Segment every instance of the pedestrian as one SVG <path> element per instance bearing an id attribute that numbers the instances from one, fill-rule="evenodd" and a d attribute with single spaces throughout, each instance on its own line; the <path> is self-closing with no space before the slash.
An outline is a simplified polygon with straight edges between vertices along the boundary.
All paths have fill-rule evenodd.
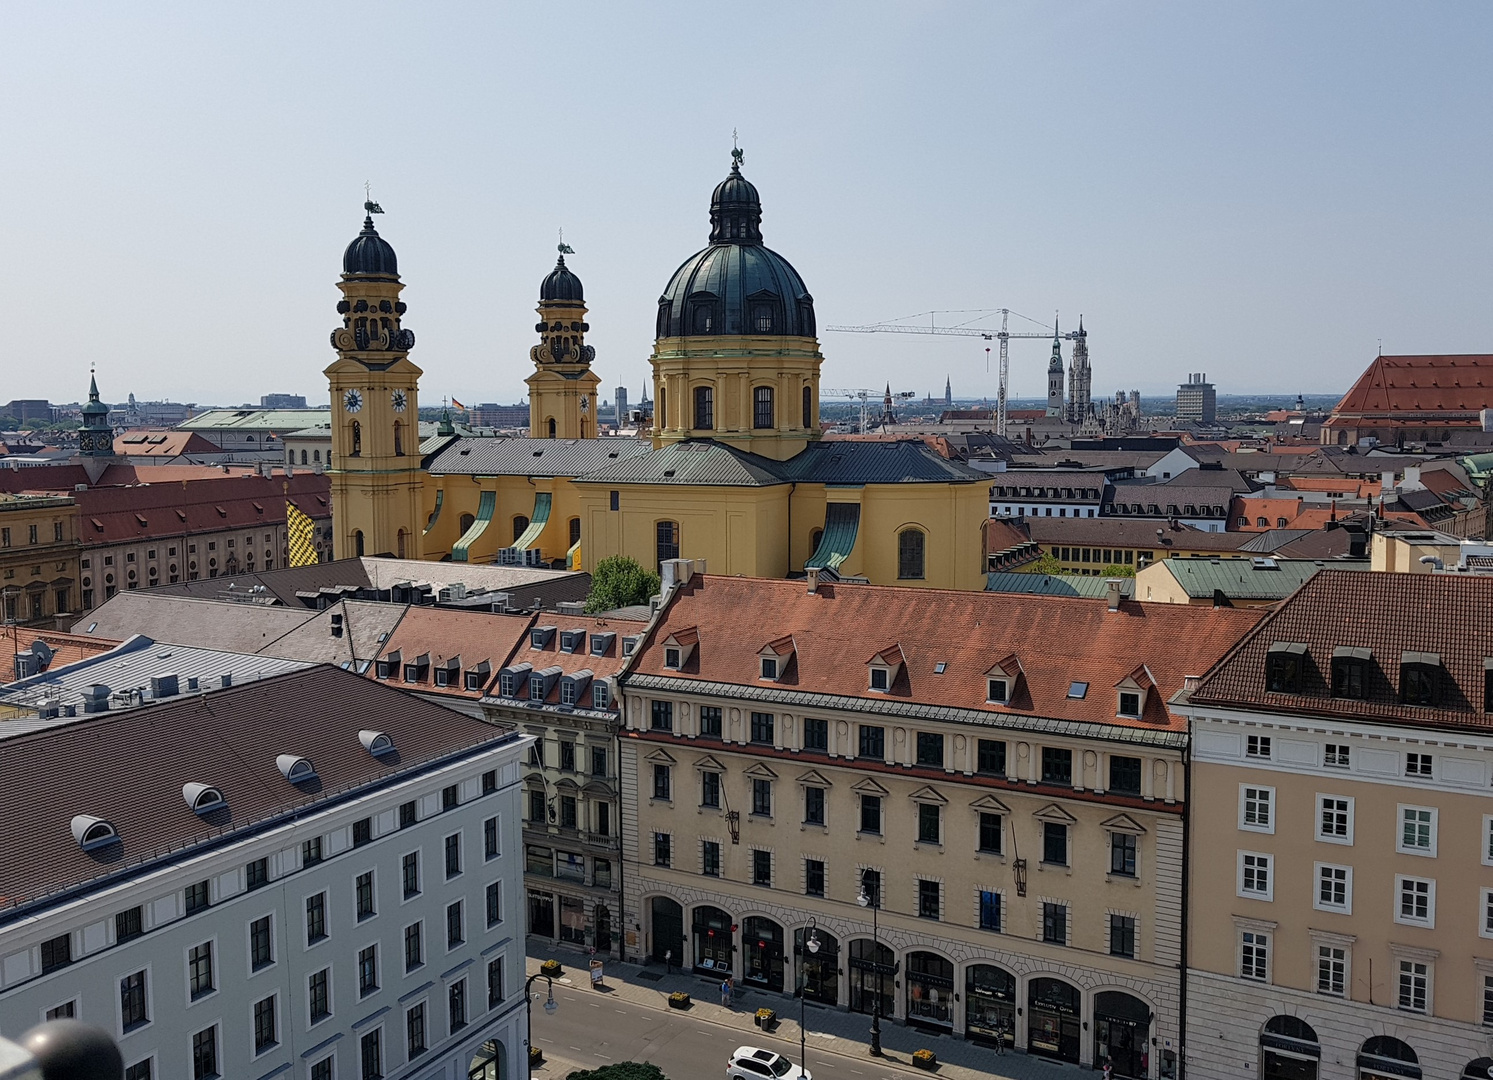
<path id="1" fill-rule="evenodd" d="M 1110 1061 L 1106 1060 L 1103 1066 L 1103 1080 L 1113 1080 L 1113 1069 Z"/>
<path id="2" fill-rule="evenodd" d="M 731 976 L 727 975 L 720 985 L 721 1003 L 723 1007 L 732 1007 L 733 1001 L 733 985 Z"/>

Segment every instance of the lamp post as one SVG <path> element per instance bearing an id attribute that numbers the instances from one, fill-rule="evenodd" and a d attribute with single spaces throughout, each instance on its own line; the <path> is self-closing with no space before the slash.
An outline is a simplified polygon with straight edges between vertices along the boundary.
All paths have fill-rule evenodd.
<path id="1" fill-rule="evenodd" d="M 548 976 L 541 973 L 536 973 L 528 977 L 525 986 L 526 1012 L 526 1036 L 525 1040 L 526 1062 L 526 1077 L 532 1077 L 532 996 L 530 990 L 535 979 L 544 978 L 548 985 L 548 995 L 543 1007 L 547 1013 L 552 1014 L 557 1010 L 558 1005 L 553 996 L 553 980 Z"/>
<path id="2" fill-rule="evenodd" d="M 806 1035 L 805 1031 L 806 1013 L 806 995 L 807 981 L 806 960 L 800 959 L 800 984 L 799 988 L 800 1004 L 800 1070 L 806 1072 Z M 816 956 L 821 946 L 817 933 L 816 920 L 810 917 L 806 929 L 805 949 L 810 956 Z"/>
<path id="3" fill-rule="evenodd" d="M 873 898 L 869 893 L 863 877 L 857 901 L 860 906 L 870 908 L 873 916 L 873 952 L 877 957 L 877 989 L 873 1004 L 871 1031 L 870 1054 L 877 1057 L 882 1057 L 880 1021 L 880 1008 L 882 993 L 882 976 L 879 955 L 878 915 L 879 907 L 879 880 L 877 884 L 877 896 Z"/>

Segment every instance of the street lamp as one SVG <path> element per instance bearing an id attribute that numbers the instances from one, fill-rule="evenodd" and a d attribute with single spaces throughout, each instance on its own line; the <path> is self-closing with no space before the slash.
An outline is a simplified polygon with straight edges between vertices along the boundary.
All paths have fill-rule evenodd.
<path id="1" fill-rule="evenodd" d="M 877 991 L 873 1003 L 870 1050 L 872 1056 L 881 1057 L 880 1007 L 882 995 L 882 974 L 879 959 L 878 915 L 879 907 L 879 881 L 877 885 L 877 896 L 873 899 L 867 889 L 865 878 L 863 876 L 860 890 L 857 897 L 857 903 L 864 908 L 868 907 L 872 910 L 873 920 L 873 955 L 877 956 Z"/>
<path id="2" fill-rule="evenodd" d="M 544 978 L 548 985 L 548 995 L 543 1007 L 547 1013 L 552 1014 L 557 1010 L 558 1005 L 553 996 L 553 980 L 548 976 L 541 973 L 536 973 L 528 977 L 525 986 L 526 1012 L 526 1037 L 525 1041 L 526 1061 L 526 1077 L 532 1077 L 532 996 L 530 992 L 532 984 L 536 979 Z"/>
<path id="3" fill-rule="evenodd" d="M 800 1003 L 800 1070 L 806 1072 L 806 1045 L 805 1036 L 807 975 L 806 960 L 800 960 L 800 985 L 799 989 Z M 815 918 L 810 917 L 806 929 L 807 936 L 805 946 L 809 956 L 816 956 L 820 948 Z"/>

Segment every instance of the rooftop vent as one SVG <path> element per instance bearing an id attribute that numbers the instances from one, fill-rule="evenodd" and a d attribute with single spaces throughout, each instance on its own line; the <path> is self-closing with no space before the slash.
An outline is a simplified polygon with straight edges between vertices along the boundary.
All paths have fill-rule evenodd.
<path id="1" fill-rule="evenodd" d="M 297 783 L 313 780 L 317 775 L 313 765 L 308 759 L 291 754 L 283 754 L 276 757 L 276 766 L 289 781 Z"/>
<path id="2" fill-rule="evenodd" d="M 159 700 L 175 696 L 179 693 L 179 676 L 173 673 L 168 673 L 151 677 L 151 689 L 153 698 Z"/>
<path id="3" fill-rule="evenodd" d="M 212 786 L 196 782 L 188 782 L 182 786 L 182 795 L 187 805 L 194 813 L 203 814 L 224 806 L 226 801 L 220 790 Z"/>
<path id="4" fill-rule="evenodd" d="M 119 839 L 119 835 L 112 823 L 98 817 L 80 814 L 72 818 L 71 823 L 72 834 L 82 850 L 89 851 L 105 846 Z"/>
<path id="5" fill-rule="evenodd" d="M 394 752 L 394 745 L 390 737 L 385 733 L 378 731 L 364 729 L 359 731 L 358 736 L 360 742 L 371 755 L 378 757 Z"/>
<path id="6" fill-rule="evenodd" d="M 228 688 L 232 686 L 232 673 L 224 673 L 220 676 L 219 681 L 221 688 Z"/>
<path id="7" fill-rule="evenodd" d="M 343 614 L 336 613 L 331 616 L 330 623 L 330 632 L 332 637 L 339 638 L 343 636 Z"/>
<path id="8" fill-rule="evenodd" d="M 108 710 L 111 690 L 106 684 L 94 684 L 84 689 L 82 702 L 85 714 L 91 714 Z"/>

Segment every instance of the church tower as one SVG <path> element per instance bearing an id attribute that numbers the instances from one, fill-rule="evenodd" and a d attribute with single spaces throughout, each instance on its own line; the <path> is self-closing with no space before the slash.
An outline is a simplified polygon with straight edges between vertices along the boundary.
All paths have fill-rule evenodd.
<path id="1" fill-rule="evenodd" d="M 418 427 L 418 381 L 421 371 L 408 359 L 415 335 L 400 325 L 407 306 L 399 298 L 402 288 L 394 249 L 375 230 L 371 214 L 384 212 L 370 200 L 362 231 L 345 250 L 338 308 L 343 324 L 330 335 L 338 359 L 325 370 L 331 390 L 332 464 L 329 472 L 333 504 L 335 559 L 384 553 L 404 558 L 420 558 L 420 514 L 423 490 Z"/>
<path id="2" fill-rule="evenodd" d="M 1059 332 L 1055 325 L 1052 353 L 1048 369 L 1048 388 L 1046 416 L 1050 418 L 1061 418 L 1064 414 L 1064 381 L 1063 362 Z"/>
<path id="3" fill-rule="evenodd" d="M 538 311 L 540 320 L 536 327 L 542 341 L 530 350 L 536 371 L 524 381 L 529 388 L 531 438 L 592 439 L 597 437 L 596 411 L 599 377 L 590 368 L 595 349 L 583 341 L 588 328 L 581 280 L 567 268 L 563 254 L 575 252 L 562 242 L 556 267 L 541 283 Z"/>
<path id="4" fill-rule="evenodd" d="M 109 407 L 101 402 L 95 375 L 91 379 L 88 401 L 82 408 L 82 420 L 79 430 L 79 448 L 78 455 L 91 483 L 97 483 L 105 470 L 119 460 L 114 447 L 114 432 L 108 420 Z"/>
<path id="5" fill-rule="evenodd" d="M 1092 412 L 1091 397 L 1091 373 L 1085 332 L 1081 316 L 1074 343 L 1069 378 L 1069 420 L 1074 423 L 1082 424 L 1087 422 Z"/>
<path id="6" fill-rule="evenodd" d="M 819 386 L 822 357 L 818 346 L 812 296 L 789 261 L 764 245 L 760 226 L 762 214 L 759 192 L 741 173 L 743 153 L 736 148 L 730 173 L 713 191 L 710 212 L 711 231 L 708 246 L 686 260 L 674 274 L 659 300 L 654 353 L 650 359 L 654 380 L 654 447 L 690 438 L 713 438 L 756 454 L 784 461 L 819 439 Z"/>

